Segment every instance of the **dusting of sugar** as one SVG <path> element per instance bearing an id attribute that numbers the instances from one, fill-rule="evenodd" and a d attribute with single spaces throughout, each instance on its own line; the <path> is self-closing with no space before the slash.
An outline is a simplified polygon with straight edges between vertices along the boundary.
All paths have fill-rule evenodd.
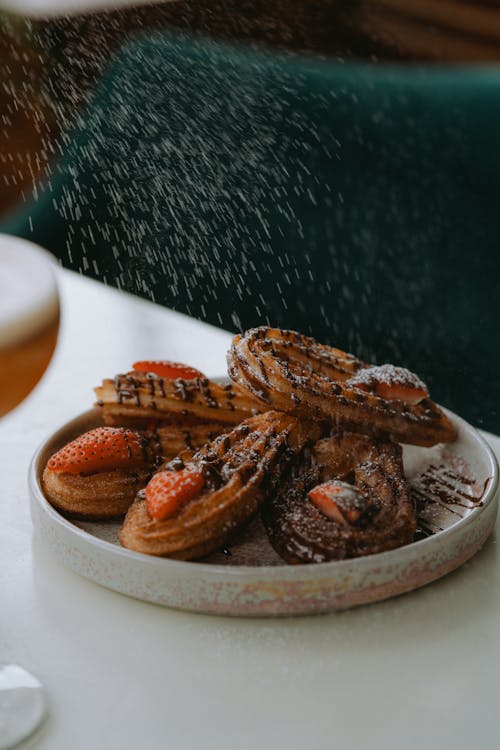
<path id="1" fill-rule="evenodd" d="M 372 386 L 377 383 L 382 383 L 389 386 L 396 385 L 425 390 L 428 393 L 427 385 L 414 373 L 402 367 L 398 367 L 391 364 L 382 364 L 384 365 L 370 367 L 361 369 L 351 378 L 346 382 L 352 386 L 363 385 Z"/>

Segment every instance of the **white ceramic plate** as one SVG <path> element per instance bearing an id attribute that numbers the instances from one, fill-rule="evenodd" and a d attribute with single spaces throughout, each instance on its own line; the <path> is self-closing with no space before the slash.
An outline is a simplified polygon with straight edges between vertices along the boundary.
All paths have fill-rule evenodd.
<path id="1" fill-rule="evenodd" d="M 111 589 L 139 599 L 171 607 L 200 612 L 237 615 L 287 615 L 325 612 L 380 600 L 426 585 L 460 566 L 480 549 L 494 527 L 498 506 L 498 466 L 491 449 L 478 433 L 462 419 L 450 414 L 458 430 L 458 440 L 450 446 L 439 446 L 429 449 L 404 446 L 405 470 L 415 496 L 424 506 L 419 518 L 423 537 L 411 544 L 389 552 L 348 560 L 312 565 L 286 566 L 273 551 L 258 520 L 251 524 L 235 545 L 201 562 L 184 562 L 153 557 L 123 549 L 117 541 L 118 524 L 77 522 L 66 519 L 47 502 L 42 490 L 41 475 L 48 457 L 66 442 L 101 423 L 98 410 L 94 408 L 66 424 L 44 442 L 34 456 L 29 473 L 32 518 L 36 532 L 65 565 L 80 575 Z"/>

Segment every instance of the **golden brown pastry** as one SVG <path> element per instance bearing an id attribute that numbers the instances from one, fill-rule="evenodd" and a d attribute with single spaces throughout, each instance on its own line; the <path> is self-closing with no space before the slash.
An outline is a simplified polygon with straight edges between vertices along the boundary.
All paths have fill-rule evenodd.
<path id="1" fill-rule="evenodd" d="M 188 560 L 199 558 L 221 547 L 244 524 L 253 516 L 270 491 L 274 488 L 286 465 L 310 443 L 315 441 L 322 431 L 319 425 L 299 421 L 290 415 L 272 411 L 248 419 L 225 435 L 219 437 L 194 454 L 189 453 L 166 464 L 150 481 L 144 493 L 140 493 L 129 510 L 119 534 L 121 544 L 130 549 L 149 554 Z"/>
<path id="2" fill-rule="evenodd" d="M 49 459 L 43 473 L 43 485 L 45 494 L 50 503 L 59 510 L 76 517 L 92 520 L 107 519 L 124 515 L 139 489 L 145 486 L 160 456 L 161 447 L 158 442 L 131 430 L 107 427 L 99 427 L 83 434 L 64 446 Z"/>
<path id="3" fill-rule="evenodd" d="M 109 379 L 105 379 L 100 387 L 95 388 L 97 404 L 102 410 L 104 423 L 109 424 L 117 424 L 144 428 L 155 422 L 159 424 L 176 423 L 186 426 L 205 422 L 232 425 L 237 424 L 252 415 L 267 410 L 265 406 L 253 397 L 245 390 L 234 384 L 222 385 L 205 378 L 183 379 L 167 379 L 152 373 L 132 371 Z"/>
<path id="4" fill-rule="evenodd" d="M 66 513 L 90 520 L 100 520 L 124 515 L 138 491 L 144 487 L 154 471 L 163 461 L 184 451 L 197 449 L 227 430 L 227 426 L 217 424 L 167 425 L 144 432 L 112 427 L 97 428 L 81 435 L 66 445 L 50 458 L 44 471 L 43 482 L 46 495 L 53 506 Z"/>
<path id="5" fill-rule="evenodd" d="M 271 408 L 282 410 L 307 419 L 325 419 L 335 428 L 388 437 L 401 442 L 425 446 L 455 440 L 456 432 L 451 422 L 441 409 L 429 398 L 427 389 L 417 376 L 407 370 L 389 365 L 371 367 L 356 358 L 337 349 L 320 344 L 312 338 L 290 331 L 262 327 L 252 329 L 234 338 L 228 357 L 229 374 L 234 381 Z"/>

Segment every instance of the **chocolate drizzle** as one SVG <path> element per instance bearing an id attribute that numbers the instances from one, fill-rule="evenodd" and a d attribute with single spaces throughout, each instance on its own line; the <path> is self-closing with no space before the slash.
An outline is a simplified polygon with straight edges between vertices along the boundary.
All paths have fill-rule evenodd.
<path id="1" fill-rule="evenodd" d="M 129 401 L 135 401 L 135 406 L 141 406 L 140 392 L 139 391 L 140 381 L 129 375 L 117 375 L 114 380 L 115 387 L 117 394 L 119 403 L 122 404 Z"/>
<path id="2" fill-rule="evenodd" d="M 478 487 L 474 478 L 469 474 L 463 471 L 463 467 L 457 467 L 455 471 L 453 465 L 443 463 L 429 465 L 424 472 L 411 481 L 411 495 L 417 510 L 417 529 L 416 540 L 425 538 L 441 531 L 455 521 L 465 517 L 476 507 L 481 504 L 483 489 Z"/>
<path id="3" fill-rule="evenodd" d="M 221 385 L 203 377 L 191 379 L 170 379 L 162 378 L 150 373 L 134 372 L 117 375 L 113 380 L 108 379 L 95 389 L 98 404 L 103 410 L 105 418 L 109 418 L 109 423 L 119 424 L 120 417 L 139 420 L 141 416 L 145 419 L 153 417 L 158 419 L 171 418 L 173 414 L 182 414 L 200 420 L 221 422 L 230 425 L 237 424 L 250 416 L 266 410 L 252 396 L 235 384 Z"/>
<path id="4" fill-rule="evenodd" d="M 263 520 L 272 546 L 288 563 L 316 563 L 373 554 L 412 542 L 416 526 L 415 512 L 404 476 L 400 446 L 390 442 L 374 442 L 370 438 L 352 433 L 344 433 L 318 442 L 311 453 L 303 459 L 277 489 L 276 496 L 268 501 L 262 511 Z M 321 484 L 339 480 L 343 483 L 353 477 L 353 494 L 356 498 L 355 509 L 338 503 L 332 508 L 326 495 L 326 508 L 319 507 L 309 492 Z M 322 512 L 328 509 L 334 513 Z"/>
<path id="5" fill-rule="evenodd" d="M 277 482 L 288 464 L 288 457 L 300 454 L 307 442 L 315 442 L 321 434 L 321 429 L 313 424 L 301 423 L 293 417 L 279 412 L 270 411 L 248 420 L 228 433 L 220 436 L 184 460 L 184 465 L 202 473 L 204 480 L 203 491 L 183 504 L 173 516 L 157 521 L 149 515 L 146 502 L 140 500 L 131 506 L 119 534 L 121 543 L 130 548 L 139 551 L 185 559 L 196 559 L 222 547 L 233 537 L 234 532 L 250 520 Z M 172 461 L 160 469 L 178 470 Z"/>

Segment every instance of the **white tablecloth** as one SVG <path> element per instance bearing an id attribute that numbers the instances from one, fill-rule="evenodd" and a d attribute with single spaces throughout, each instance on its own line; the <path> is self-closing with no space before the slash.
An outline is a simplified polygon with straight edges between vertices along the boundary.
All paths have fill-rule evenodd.
<path id="1" fill-rule="evenodd" d="M 51 707 L 50 719 L 29 746 L 49 750 L 134 750 L 154 748 L 219 750 L 333 748 L 340 750 L 391 750 L 497 748 L 500 741 L 498 698 L 500 691 L 500 566 L 495 538 L 490 539 L 481 552 L 458 571 L 424 589 L 382 603 L 327 616 L 290 619 L 251 620 L 187 614 L 133 600 L 100 587 L 68 571 L 33 538 L 26 484 L 27 464 L 37 444 L 59 424 L 88 407 L 94 398 L 90 388 L 104 377 L 127 369 L 135 359 L 164 358 L 188 362 L 212 376 L 223 371 L 230 334 L 68 273 L 61 272 L 64 320 L 59 350 L 46 377 L 29 399 L 0 426 L 0 660 L 17 661 L 40 677 L 47 686 Z M 500 440 L 487 435 L 498 454 Z"/>

